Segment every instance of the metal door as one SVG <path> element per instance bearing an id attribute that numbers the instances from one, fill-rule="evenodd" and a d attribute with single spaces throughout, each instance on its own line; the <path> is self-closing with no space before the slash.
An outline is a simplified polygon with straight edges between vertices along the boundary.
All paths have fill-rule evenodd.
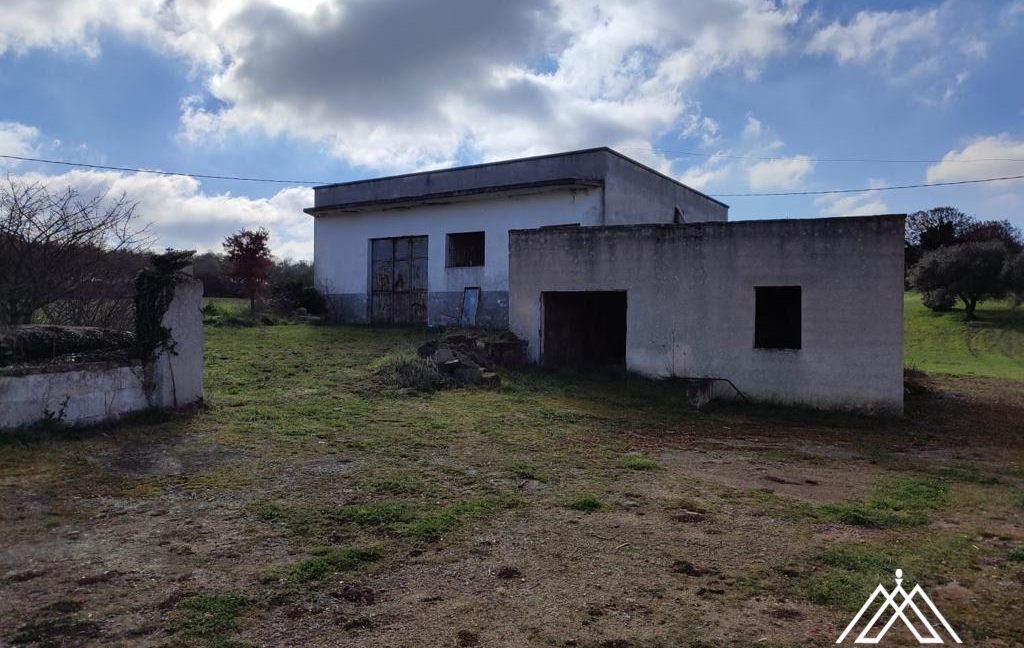
<path id="1" fill-rule="evenodd" d="M 427 289 L 427 237 L 423 236 L 371 239 L 371 322 L 378 324 L 425 324 L 427 317 L 426 303 Z"/>

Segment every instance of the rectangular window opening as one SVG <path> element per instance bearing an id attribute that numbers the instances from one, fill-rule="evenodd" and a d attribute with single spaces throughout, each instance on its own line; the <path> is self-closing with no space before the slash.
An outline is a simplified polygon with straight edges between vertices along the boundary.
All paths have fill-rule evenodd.
<path id="1" fill-rule="evenodd" d="M 756 286 L 755 291 L 755 348 L 770 349 L 800 349 L 802 342 L 802 304 L 801 286 Z"/>
<path id="2" fill-rule="evenodd" d="M 446 263 L 447 267 L 472 267 L 485 266 L 485 232 L 466 232 L 464 233 L 451 233 L 447 235 L 447 244 Z"/>

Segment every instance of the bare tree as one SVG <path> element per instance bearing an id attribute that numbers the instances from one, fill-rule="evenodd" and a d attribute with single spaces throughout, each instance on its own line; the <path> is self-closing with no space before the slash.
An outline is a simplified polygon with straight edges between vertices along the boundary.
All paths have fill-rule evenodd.
<path id="1" fill-rule="evenodd" d="M 105 194 L 85 196 L 74 187 L 52 190 L 43 183 L 27 183 L 9 177 L 0 187 L 0 324 L 28 324 L 37 310 L 44 309 L 53 315 L 76 310 L 75 300 L 105 301 L 108 307 L 119 307 L 117 302 L 110 299 L 119 289 L 117 282 L 126 280 L 130 284 L 132 272 L 129 261 L 150 243 L 146 227 L 137 226 L 136 205 L 124 195 L 112 200 Z"/>

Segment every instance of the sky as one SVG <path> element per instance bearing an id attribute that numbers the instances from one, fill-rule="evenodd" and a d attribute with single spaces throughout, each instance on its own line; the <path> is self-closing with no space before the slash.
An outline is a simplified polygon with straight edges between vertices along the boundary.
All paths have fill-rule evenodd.
<path id="1" fill-rule="evenodd" d="M 257 183 L 76 168 L 0 159 L 0 172 L 19 180 L 119 195 L 126 192 L 163 247 L 217 250 L 225 235 L 244 227 L 265 226 L 277 256 L 304 260 L 312 257 L 311 185 L 295 181 L 328 183 L 597 146 L 611 147 L 730 204 L 730 220 L 902 213 L 950 204 L 982 219 L 1007 219 L 1024 230 L 1024 180 L 888 191 L 884 187 L 1024 174 L 1024 0 L 946 0 L 941 2 L 770 0 L 455 0 L 48 0 L 5 0 L 0 30 L 0 154 L 101 165 L 287 180 L 280 183 Z M 871 187 L 867 193 L 788 196 L 737 196 L 728 194 L 816 191 Z"/>

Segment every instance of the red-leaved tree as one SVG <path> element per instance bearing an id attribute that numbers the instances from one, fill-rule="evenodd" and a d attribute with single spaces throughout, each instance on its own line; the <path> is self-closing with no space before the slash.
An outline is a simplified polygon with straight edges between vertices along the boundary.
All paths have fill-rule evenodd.
<path id="1" fill-rule="evenodd" d="M 250 299 L 250 313 L 254 315 L 256 308 L 256 301 L 266 290 L 268 274 L 273 264 L 273 260 L 269 247 L 269 232 L 262 227 L 255 230 L 244 229 L 225 238 L 223 246 L 228 263 L 227 275 L 238 282 L 244 295 Z"/>

